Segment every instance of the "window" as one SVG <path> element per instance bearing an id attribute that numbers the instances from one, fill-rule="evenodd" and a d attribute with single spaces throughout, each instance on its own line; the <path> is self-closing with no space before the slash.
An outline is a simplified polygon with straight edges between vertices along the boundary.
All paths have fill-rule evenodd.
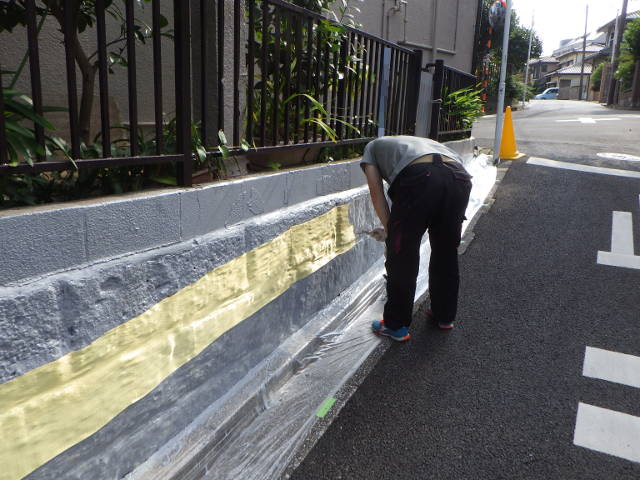
<path id="1" fill-rule="evenodd" d="M 542 72 L 545 73 L 548 71 L 548 65 L 544 64 L 543 64 L 541 68 L 542 68 Z"/>

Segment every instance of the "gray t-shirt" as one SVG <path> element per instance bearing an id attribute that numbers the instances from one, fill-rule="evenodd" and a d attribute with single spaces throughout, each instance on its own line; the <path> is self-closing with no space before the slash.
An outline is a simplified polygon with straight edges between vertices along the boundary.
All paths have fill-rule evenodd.
<path id="1" fill-rule="evenodd" d="M 416 159 L 425 155 L 437 153 L 462 163 L 461 157 L 455 152 L 444 145 L 430 139 L 420 137 L 408 136 L 385 136 L 372 140 L 365 148 L 360 164 L 362 168 L 366 164 L 372 164 L 377 166 L 383 179 L 391 185 L 400 171 Z"/>

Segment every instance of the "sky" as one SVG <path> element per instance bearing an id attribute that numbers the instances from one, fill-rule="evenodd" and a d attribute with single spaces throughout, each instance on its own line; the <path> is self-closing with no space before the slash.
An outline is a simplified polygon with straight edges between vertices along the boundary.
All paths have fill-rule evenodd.
<path id="1" fill-rule="evenodd" d="M 551 55 L 552 51 L 558 48 L 562 39 L 573 38 L 583 35 L 585 22 L 585 7 L 589 5 L 588 31 L 594 31 L 615 18 L 616 14 L 622 7 L 622 0 L 513 0 L 513 9 L 517 12 L 522 26 L 529 28 L 531 24 L 532 15 L 535 15 L 534 30 L 543 43 L 543 56 Z M 640 0 L 628 0 L 628 12 L 640 10 Z"/>

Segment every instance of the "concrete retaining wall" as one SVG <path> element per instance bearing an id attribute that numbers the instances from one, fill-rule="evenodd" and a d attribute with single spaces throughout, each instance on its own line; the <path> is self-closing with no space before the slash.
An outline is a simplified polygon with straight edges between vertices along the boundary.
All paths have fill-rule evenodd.
<path id="1" fill-rule="evenodd" d="M 59 208 L 18 209 L 0 212 L 0 242 L 5 248 L 0 272 L 0 285 L 15 285 L 39 281 L 42 276 L 76 268 L 82 268 L 96 262 L 111 260 L 115 257 L 175 244 L 233 225 L 248 218 L 267 213 L 317 197 L 361 186 L 366 182 L 356 161 L 351 161 L 219 183 L 199 188 L 125 197 L 105 202 L 87 201 L 77 205 Z"/>
<path id="2" fill-rule="evenodd" d="M 217 184 L 200 188 L 142 195 L 110 201 L 4 213 L 0 220 L 0 237 L 6 247 L 2 263 L 0 295 L 0 433 L 5 443 L 0 458 L 0 479 L 51 479 L 122 478 L 188 426 L 205 409 L 225 394 L 307 321 L 341 294 L 382 257 L 383 247 L 366 235 L 377 223 L 357 160 Z M 267 301 L 223 329 L 216 326 L 209 312 L 195 319 L 181 313 L 195 302 L 195 309 L 225 289 L 250 303 L 257 294 L 250 289 L 261 282 L 263 290 L 283 282 L 275 275 L 254 266 L 261 261 L 268 266 L 272 255 L 296 266 L 293 279 L 267 296 Z M 218 277 L 169 311 L 171 329 L 163 336 L 149 340 L 142 332 L 160 328 L 167 319 L 158 313 L 170 301 L 240 258 L 248 272 L 242 282 L 234 277 Z M 308 234 L 330 239 L 326 245 L 300 242 Z M 222 319 L 234 315 L 235 304 L 220 305 Z M 199 349 L 194 346 L 207 332 L 213 340 Z M 266 246 L 272 249 L 257 260 L 250 255 Z M 470 146 L 467 141 L 452 146 L 463 153 Z M 180 355 L 183 349 L 192 349 L 191 356 Z M 144 391 L 136 384 L 152 385 Z M 123 338 L 134 345 L 121 345 Z"/>

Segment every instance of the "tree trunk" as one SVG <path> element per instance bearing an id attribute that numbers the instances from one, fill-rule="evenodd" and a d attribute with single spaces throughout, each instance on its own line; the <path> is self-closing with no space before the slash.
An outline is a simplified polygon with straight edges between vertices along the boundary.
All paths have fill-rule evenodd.
<path id="1" fill-rule="evenodd" d="M 91 136 L 91 125 L 94 96 L 95 79 L 97 70 L 92 66 L 90 66 L 87 72 L 82 71 L 82 87 L 81 100 L 79 112 L 79 121 L 81 140 L 87 145 L 91 145 L 93 142 Z"/>
<path id="2" fill-rule="evenodd" d="M 97 64 L 92 64 L 86 54 L 79 40 L 78 35 L 77 28 L 74 21 L 74 31 L 72 32 L 75 54 L 75 60 L 77 65 L 81 72 L 82 78 L 82 88 L 80 108 L 78 119 L 79 121 L 81 141 L 88 145 L 92 143 L 90 136 L 91 132 L 91 119 L 93 104 L 93 95 L 95 84 L 95 77 L 97 70 Z M 50 14 L 54 16 L 59 24 L 61 31 L 64 31 L 64 11 L 61 5 L 51 7 Z M 74 14 L 77 15 L 77 5 Z"/>

